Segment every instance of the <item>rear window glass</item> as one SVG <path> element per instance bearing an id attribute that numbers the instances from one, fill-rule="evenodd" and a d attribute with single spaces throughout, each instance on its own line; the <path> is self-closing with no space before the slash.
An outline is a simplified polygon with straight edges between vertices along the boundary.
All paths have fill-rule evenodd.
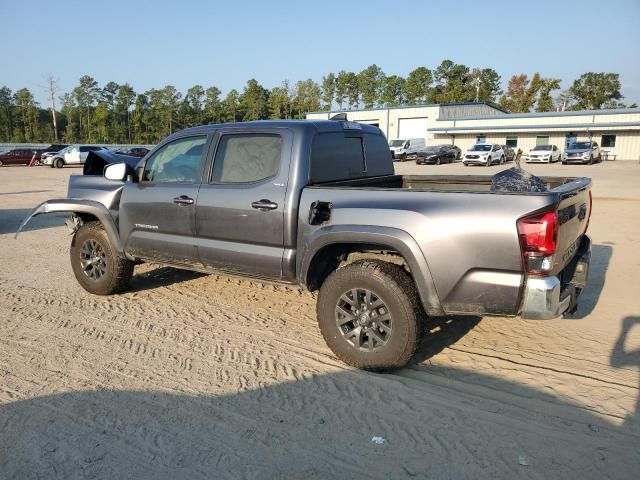
<path id="1" fill-rule="evenodd" d="M 327 133 L 314 136 L 311 155 L 310 177 L 311 183 L 317 183 L 373 176 L 390 175 L 394 173 L 389 147 L 384 136 L 366 133 L 359 135 L 340 133 Z"/>

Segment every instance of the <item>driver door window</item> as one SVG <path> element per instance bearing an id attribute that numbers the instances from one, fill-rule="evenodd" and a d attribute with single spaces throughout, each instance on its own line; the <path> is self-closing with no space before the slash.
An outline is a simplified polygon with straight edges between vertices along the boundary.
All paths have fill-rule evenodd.
<path id="1" fill-rule="evenodd" d="M 207 140 L 206 136 L 197 136 L 182 138 L 174 141 L 164 146 L 160 149 L 146 162 L 142 178 L 142 182 L 163 183 L 192 183 L 198 181 L 200 174 L 200 168 L 203 150 Z"/>

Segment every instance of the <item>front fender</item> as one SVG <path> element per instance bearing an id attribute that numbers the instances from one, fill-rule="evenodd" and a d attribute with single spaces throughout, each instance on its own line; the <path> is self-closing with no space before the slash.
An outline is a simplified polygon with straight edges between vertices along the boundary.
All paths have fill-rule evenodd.
<path id="1" fill-rule="evenodd" d="M 426 259 L 414 238 L 405 231 L 389 227 L 358 225 L 340 225 L 336 226 L 328 226 L 317 230 L 307 239 L 298 270 L 298 281 L 305 286 L 308 271 L 314 256 L 323 248 L 327 246 L 344 243 L 355 244 L 361 243 L 385 246 L 400 253 L 407 263 L 413 276 L 422 304 L 429 315 L 444 315 Z"/>
<path id="2" fill-rule="evenodd" d="M 104 205 L 96 201 L 76 199 L 53 199 L 41 203 L 23 220 L 16 233 L 14 238 L 17 238 L 19 234 L 29 221 L 34 217 L 43 214 L 63 212 L 72 213 L 84 213 L 89 214 L 97 218 L 102 224 L 109 239 L 111 245 L 117 254 L 122 257 L 125 257 L 124 250 L 119 234 L 118 229 L 112 216 Z"/>

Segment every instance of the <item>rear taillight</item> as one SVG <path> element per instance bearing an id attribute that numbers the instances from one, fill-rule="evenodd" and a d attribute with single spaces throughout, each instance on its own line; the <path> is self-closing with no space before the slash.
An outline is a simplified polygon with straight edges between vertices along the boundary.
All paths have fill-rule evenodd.
<path id="1" fill-rule="evenodd" d="M 557 246 L 559 226 L 558 214 L 553 210 L 552 212 L 542 212 L 520 218 L 517 222 L 517 228 L 524 265 L 526 272 L 530 274 L 544 274 L 549 272 L 553 266 L 553 255 Z"/>

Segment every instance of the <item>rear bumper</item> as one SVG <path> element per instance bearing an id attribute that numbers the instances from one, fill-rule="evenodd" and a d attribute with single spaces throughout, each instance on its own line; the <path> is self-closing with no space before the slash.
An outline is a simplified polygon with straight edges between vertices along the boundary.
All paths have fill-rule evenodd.
<path id="1" fill-rule="evenodd" d="M 584 234 L 579 248 L 573 260 L 565 269 L 561 276 L 541 277 L 529 276 L 526 281 L 520 317 L 526 319 L 551 319 L 559 317 L 566 313 L 571 313 L 576 310 L 579 294 L 586 284 L 591 253 L 591 239 Z M 568 282 L 562 283 L 561 277 L 569 277 Z"/>

